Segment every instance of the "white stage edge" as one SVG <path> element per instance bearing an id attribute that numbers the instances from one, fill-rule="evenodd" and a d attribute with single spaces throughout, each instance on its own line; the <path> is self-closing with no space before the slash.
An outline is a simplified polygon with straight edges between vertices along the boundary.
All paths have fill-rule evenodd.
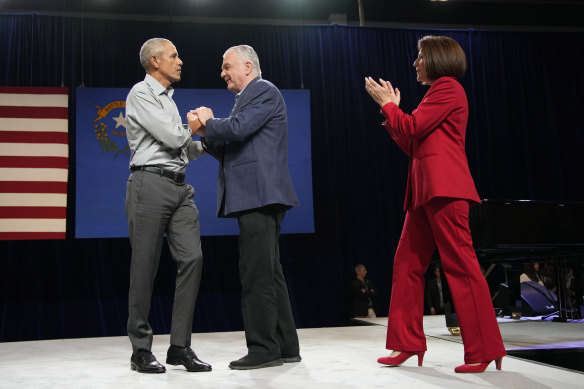
<path id="1" fill-rule="evenodd" d="M 445 327 L 444 316 L 426 316 L 424 322 L 428 347 L 423 367 L 417 367 L 417 358 L 412 358 L 401 367 L 388 367 L 377 364 L 375 359 L 388 353 L 385 349 L 386 317 L 372 320 L 376 325 L 346 327 L 303 329 L 298 330 L 301 346 L 302 362 L 264 369 L 241 371 L 229 370 L 228 363 L 246 354 L 244 332 L 196 333 L 192 335 L 192 344 L 199 357 L 213 366 L 213 372 L 189 373 L 181 367 L 167 365 L 167 373 L 153 375 L 136 373 L 130 370 L 131 347 L 127 337 L 112 337 L 0 343 L 0 389 L 75 388 L 121 388 L 125 389 L 174 388 L 228 389 L 259 388 L 343 389 L 348 388 L 444 388 L 563 389 L 584 387 L 584 374 L 548 365 L 507 357 L 503 359 L 502 371 L 497 371 L 493 363 L 484 374 L 455 374 L 453 368 L 463 362 L 463 348 L 459 337 L 451 336 Z M 583 340 L 584 326 L 580 323 L 522 322 L 499 323 L 507 349 L 547 343 L 577 342 Z M 169 335 L 155 335 L 153 352 L 164 365 Z"/>

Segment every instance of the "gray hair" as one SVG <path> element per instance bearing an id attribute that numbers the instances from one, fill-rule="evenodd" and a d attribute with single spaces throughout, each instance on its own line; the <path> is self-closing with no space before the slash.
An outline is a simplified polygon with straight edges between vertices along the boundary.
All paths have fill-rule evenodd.
<path id="1" fill-rule="evenodd" d="M 148 71 L 150 64 L 150 58 L 153 56 L 157 56 L 161 55 L 164 51 L 165 47 L 164 48 L 165 43 L 173 43 L 167 39 L 163 38 L 153 38 L 148 40 L 142 45 L 139 56 L 141 65 L 143 66 L 146 71 Z"/>
<path id="2" fill-rule="evenodd" d="M 227 53 L 231 51 L 235 51 L 242 60 L 244 62 L 251 62 L 252 66 L 252 71 L 260 77 L 261 77 L 261 72 L 258 55 L 251 46 L 247 45 L 240 45 L 231 47 L 224 52 L 223 59 Z"/>

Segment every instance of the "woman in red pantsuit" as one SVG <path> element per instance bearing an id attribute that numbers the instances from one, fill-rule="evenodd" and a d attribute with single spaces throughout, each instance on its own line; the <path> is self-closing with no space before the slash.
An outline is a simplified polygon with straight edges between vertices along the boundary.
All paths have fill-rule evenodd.
<path id="1" fill-rule="evenodd" d="M 397 366 L 416 354 L 420 367 L 427 347 L 423 328 L 424 275 L 434 250 L 438 248 L 458 318 L 465 351 L 464 364 L 455 368 L 455 372 L 483 372 L 491 361 L 495 361 L 498 370 L 501 366 L 501 358 L 506 355 L 486 281 L 481 273 L 472 244 L 468 218 L 470 205 L 480 203 L 468 166 L 465 150 L 465 139 L 468 114 L 468 104 L 464 90 L 457 80 L 466 71 L 466 58 L 460 45 L 451 38 L 440 36 L 426 36 L 418 41 L 418 56 L 414 63 L 418 81 L 430 87 L 419 106 L 409 115 L 399 109 L 400 91 L 382 78 L 378 83 L 368 76 L 364 81 L 368 93 L 381 107 L 381 113 L 386 117 L 383 125 L 397 144 L 409 157 L 408 179 L 404 209 L 407 213 L 394 261 L 392 292 L 389 312 L 386 348 L 394 351 L 390 356 L 379 358 L 378 363 Z"/>

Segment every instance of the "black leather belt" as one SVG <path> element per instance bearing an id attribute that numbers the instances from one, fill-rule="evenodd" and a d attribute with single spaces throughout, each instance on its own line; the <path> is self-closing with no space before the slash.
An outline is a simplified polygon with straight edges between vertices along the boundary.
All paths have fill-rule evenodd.
<path id="1" fill-rule="evenodd" d="M 152 166 L 132 166 L 130 170 L 133 172 L 137 171 L 141 171 L 150 172 L 168 178 L 172 179 L 175 183 L 184 183 L 185 174 L 181 173 L 178 173 L 158 167 Z"/>

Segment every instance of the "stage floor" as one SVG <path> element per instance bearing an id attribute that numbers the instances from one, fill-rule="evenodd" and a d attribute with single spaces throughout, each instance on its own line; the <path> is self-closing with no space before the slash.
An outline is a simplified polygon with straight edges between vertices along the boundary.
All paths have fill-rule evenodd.
<path id="1" fill-rule="evenodd" d="M 244 332 L 197 333 L 192 336 L 193 348 L 201 359 L 213 365 L 213 371 L 205 373 L 188 373 L 181 367 L 167 365 L 167 374 L 147 375 L 131 371 L 129 362 L 131 349 L 128 337 L 92 338 L 0 343 L 0 389 L 19 388 L 31 389 L 42 388 L 121 388 L 125 389 L 172 388 L 234 389 L 247 388 L 300 388 L 304 389 L 387 388 L 526 388 L 530 389 L 583 387 L 584 373 L 511 357 L 504 358 L 501 372 L 496 370 L 493 363 L 484 374 L 454 374 L 454 367 L 463 363 L 463 349 L 460 337 L 450 335 L 445 326 L 444 316 L 425 316 L 424 323 L 428 347 L 423 367 L 417 367 L 415 356 L 400 367 L 388 367 L 377 364 L 375 359 L 388 354 L 384 347 L 387 318 L 368 319 L 372 325 L 326 328 L 302 329 L 298 330 L 301 346 L 302 362 L 264 369 L 241 371 L 229 370 L 228 363 L 246 354 Z M 547 347 L 550 343 L 560 347 L 584 347 L 584 324 L 521 320 L 499 322 L 506 349 Z M 153 349 L 160 362 L 164 363 L 169 340 L 169 335 L 155 335 Z"/>

